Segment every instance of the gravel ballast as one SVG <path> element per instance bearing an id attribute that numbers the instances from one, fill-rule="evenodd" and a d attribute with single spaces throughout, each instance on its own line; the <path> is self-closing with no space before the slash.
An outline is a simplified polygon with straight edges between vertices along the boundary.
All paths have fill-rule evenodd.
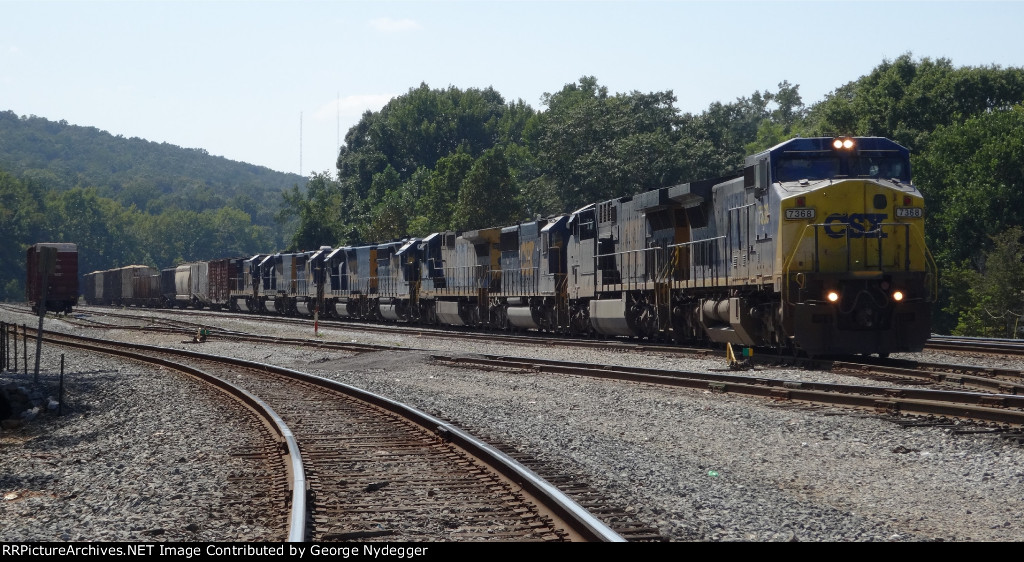
<path id="1" fill-rule="evenodd" d="M 395 345 L 410 349 L 362 354 L 223 341 L 187 344 L 182 336 L 139 331 L 86 329 L 49 317 L 46 328 L 267 362 L 334 379 L 404 402 L 478 432 L 490 435 L 566 473 L 575 474 L 671 541 L 1018 541 L 1024 538 L 1024 448 L 1013 441 L 985 434 L 958 434 L 944 427 L 906 427 L 870 413 L 813 407 L 685 389 L 545 374 L 457 368 L 429 361 L 429 351 L 454 354 L 485 353 L 704 371 L 723 368 L 725 361 L 551 347 L 539 349 L 393 334 L 374 334 L 321 324 L 319 339 Z M 225 444 L 238 441 L 231 424 L 245 423 L 186 379 L 156 368 L 67 351 L 68 414 L 59 418 L 45 410 L 21 427 L 0 430 L 0 540 L 275 540 L 273 524 L 255 519 L 222 521 L 216 493 L 225 491 L 229 473 L 247 470 L 225 452 Z M 236 320 L 209 319 L 211 326 L 290 337 L 313 337 L 313 331 L 244 317 Z M 861 380 L 822 372 L 765 368 L 759 377 L 865 383 Z M 61 350 L 43 349 L 44 380 L 54 382 Z M 2 321 L 33 324 L 32 316 L 0 311 Z M 24 375 L 1 374 L 0 382 L 26 383 Z"/>

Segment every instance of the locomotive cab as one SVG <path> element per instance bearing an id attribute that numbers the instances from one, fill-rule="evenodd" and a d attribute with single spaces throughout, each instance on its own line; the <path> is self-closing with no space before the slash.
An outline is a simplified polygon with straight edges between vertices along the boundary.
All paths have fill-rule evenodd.
<path id="1" fill-rule="evenodd" d="M 790 140 L 754 158 L 772 179 L 766 196 L 779 202 L 775 220 L 780 241 L 776 248 L 776 284 L 782 300 L 779 312 L 782 331 L 809 355 L 856 354 L 871 350 L 883 356 L 899 351 L 921 351 L 930 334 L 930 304 L 936 296 L 936 269 L 923 237 L 924 198 L 910 182 L 909 152 L 900 145 L 883 138 L 820 138 Z"/>

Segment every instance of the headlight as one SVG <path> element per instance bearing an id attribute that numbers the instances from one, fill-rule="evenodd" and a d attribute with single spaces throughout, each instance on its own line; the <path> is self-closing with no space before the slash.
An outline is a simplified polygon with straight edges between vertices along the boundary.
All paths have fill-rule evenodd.
<path id="1" fill-rule="evenodd" d="M 904 294 L 902 292 L 902 291 L 896 290 L 891 295 L 892 299 L 897 302 L 901 302 L 904 298 Z"/>
<path id="2" fill-rule="evenodd" d="M 838 137 L 833 140 L 833 145 L 834 149 L 839 150 L 849 150 L 853 149 L 855 145 L 855 141 L 851 138 L 847 137 Z"/>
<path id="3" fill-rule="evenodd" d="M 834 303 L 838 302 L 839 298 L 839 294 L 838 292 L 833 290 L 834 291 L 829 291 L 826 296 L 827 300 L 832 303 Z"/>

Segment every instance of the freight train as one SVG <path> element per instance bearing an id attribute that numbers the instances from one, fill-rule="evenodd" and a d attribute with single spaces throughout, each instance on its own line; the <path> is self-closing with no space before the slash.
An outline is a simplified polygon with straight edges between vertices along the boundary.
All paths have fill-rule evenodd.
<path id="1" fill-rule="evenodd" d="M 924 200 L 911 181 L 909 151 L 891 140 L 874 137 L 795 138 L 746 158 L 743 171 L 732 176 L 676 185 L 591 204 L 567 214 L 505 226 L 461 232 L 437 232 L 426 237 L 292 253 L 277 253 L 186 264 L 160 271 L 135 266 L 86 275 L 86 302 L 225 308 L 238 311 L 433 324 L 615 336 L 773 348 L 817 356 L 921 351 L 930 334 L 930 304 L 936 299 L 937 271 L 924 239 Z M 126 294 L 130 287 L 146 286 L 144 296 Z"/>

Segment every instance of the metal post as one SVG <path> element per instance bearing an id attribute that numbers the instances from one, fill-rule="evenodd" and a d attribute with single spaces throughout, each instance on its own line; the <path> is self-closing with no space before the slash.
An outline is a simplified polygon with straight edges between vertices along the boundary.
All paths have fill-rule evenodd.
<path id="1" fill-rule="evenodd" d="M 62 415 L 64 388 L 64 353 L 61 354 L 60 371 L 59 385 L 58 400 L 58 416 Z"/>
<path id="2" fill-rule="evenodd" d="M 28 361 L 27 352 L 27 327 L 24 323 L 22 326 L 23 346 L 23 363 L 24 375 L 27 376 Z"/>
<path id="3" fill-rule="evenodd" d="M 13 345 L 12 346 L 14 350 L 14 368 L 13 370 L 16 374 L 18 370 L 18 366 L 17 331 L 17 327 L 15 323 L 14 328 L 12 341 Z"/>
<path id="4" fill-rule="evenodd" d="M 3 372 L 6 368 L 6 334 L 7 326 L 5 322 L 0 321 L 0 372 Z"/>
<path id="5" fill-rule="evenodd" d="M 46 290 L 46 277 L 44 274 L 43 289 L 43 303 L 39 306 L 40 311 L 36 341 L 34 376 L 34 382 L 39 383 L 39 377 L 41 350 L 44 317 L 46 312 L 45 304 Z M 27 363 L 27 354 L 26 356 L 26 365 Z"/>

